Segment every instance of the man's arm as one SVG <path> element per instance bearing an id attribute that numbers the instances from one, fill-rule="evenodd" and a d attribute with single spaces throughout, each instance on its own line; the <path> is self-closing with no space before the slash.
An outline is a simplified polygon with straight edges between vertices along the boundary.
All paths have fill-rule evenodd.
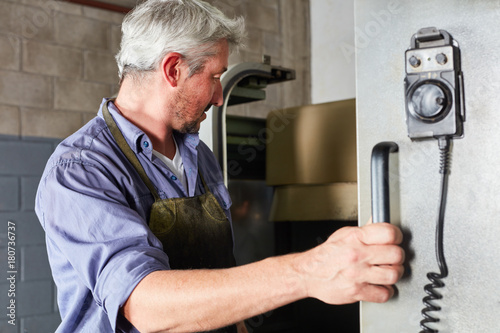
<path id="1" fill-rule="evenodd" d="M 331 304 L 344 304 L 358 301 L 385 302 L 393 295 L 392 285 L 397 282 L 403 273 L 404 252 L 398 245 L 402 240 L 402 233 L 396 226 L 385 224 L 369 224 L 360 228 L 355 227 L 343 228 L 332 234 L 326 242 L 306 252 L 270 258 L 254 263 L 234 268 L 218 270 L 185 270 L 157 271 L 149 274 L 139 283 L 129 297 L 122 310 L 126 318 L 142 332 L 192 332 L 209 330 L 228 325 L 307 297 L 313 297 Z"/>

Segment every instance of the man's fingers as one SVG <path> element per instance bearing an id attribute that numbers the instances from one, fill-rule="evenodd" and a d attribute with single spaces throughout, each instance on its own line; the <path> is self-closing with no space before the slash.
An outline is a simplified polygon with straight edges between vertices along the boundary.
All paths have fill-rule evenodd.
<path id="1" fill-rule="evenodd" d="M 388 301 L 394 294 L 394 288 L 391 286 L 374 285 L 368 284 L 364 286 L 361 294 L 359 296 L 359 301 L 364 301 L 376 303 L 383 303 Z"/>
<path id="2" fill-rule="evenodd" d="M 382 245 L 387 244 L 400 244 L 403 239 L 403 235 L 400 229 L 397 227 L 388 223 L 379 223 L 375 224 L 368 224 L 360 228 L 361 232 L 360 241 L 367 245 L 374 245 L 378 244 Z"/>
<path id="3" fill-rule="evenodd" d="M 367 280 L 366 282 L 370 284 L 378 285 L 382 285 L 389 286 L 395 284 L 402 276 L 404 272 L 404 268 L 400 265 L 394 266 L 389 266 L 385 265 L 385 266 L 372 266 L 366 276 Z"/>
<path id="4" fill-rule="evenodd" d="M 367 263 L 371 265 L 400 265 L 404 263 L 405 259 L 405 254 L 404 250 L 400 247 L 396 245 L 373 245 L 366 249 L 367 255 Z"/>

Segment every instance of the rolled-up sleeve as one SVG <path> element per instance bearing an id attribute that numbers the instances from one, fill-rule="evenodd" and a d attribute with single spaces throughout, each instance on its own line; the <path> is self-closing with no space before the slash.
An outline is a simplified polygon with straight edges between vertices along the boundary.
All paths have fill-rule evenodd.
<path id="1" fill-rule="evenodd" d="M 87 288 L 92 294 L 93 300 L 106 314 L 112 329 L 116 332 L 116 323 L 119 309 L 124 304 L 135 287 L 144 277 L 154 271 L 169 269 L 167 256 L 162 250 L 161 244 L 148 228 L 146 219 L 132 206 L 134 201 L 144 200 L 144 198 L 129 198 L 121 189 L 133 180 L 124 175 L 119 178 L 112 169 L 80 160 L 60 160 L 45 172 L 38 191 L 36 209 L 46 233 L 48 251 L 55 254 L 50 256 L 54 278 L 58 286 L 67 286 L 59 290 L 61 299 L 67 300 L 61 305 L 61 313 L 74 311 L 72 301 L 78 302 L 78 295 L 71 295 L 69 284 L 80 290 Z"/>

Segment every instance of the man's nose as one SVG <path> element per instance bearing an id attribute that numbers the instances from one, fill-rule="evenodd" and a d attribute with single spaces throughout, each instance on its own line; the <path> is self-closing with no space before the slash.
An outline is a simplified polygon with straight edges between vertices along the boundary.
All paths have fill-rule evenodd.
<path id="1" fill-rule="evenodd" d="M 224 102 L 223 95 L 222 86 L 220 81 L 217 82 L 214 93 L 212 97 L 211 104 L 218 107 L 222 106 Z"/>

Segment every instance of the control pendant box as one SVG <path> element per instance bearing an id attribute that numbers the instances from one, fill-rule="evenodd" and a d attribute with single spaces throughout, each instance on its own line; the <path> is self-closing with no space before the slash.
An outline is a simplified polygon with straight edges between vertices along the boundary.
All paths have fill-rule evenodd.
<path id="1" fill-rule="evenodd" d="M 463 100 L 463 81 L 460 60 L 460 50 L 457 43 L 446 31 L 433 28 L 423 28 L 413 35 L 411 42 L 411 48 L 406 51 L 405 58 L 406 63 L 405 92 L 406 118 L 408 129 L 408 136 L 412 139 L 420 139 L 445 137 L 461 137 L 463 133 L 463 123 L 465 119 L 465 110 Z"/>

